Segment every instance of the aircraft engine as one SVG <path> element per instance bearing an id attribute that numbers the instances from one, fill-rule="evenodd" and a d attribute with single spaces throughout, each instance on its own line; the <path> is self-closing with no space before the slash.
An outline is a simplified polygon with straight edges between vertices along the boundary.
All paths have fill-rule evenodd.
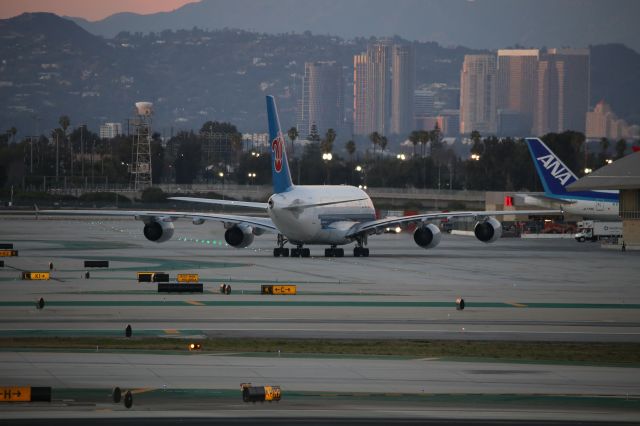
<path id="1" fill-rule="evenodd" d="M 150 241 L 159 243 L 167 241 L 173 236 L 174 232 L 174 224 L 170 221 L 164 221 L 161 219 L 159 220 L 154 220 L 145 224 L 143 231 L 144 236 Z"/>
<path id="2" fill-rule="evenodd" d="M 231 246 L 238 248 L 243 248 L 248 246 L 252 243 L 254 239 L 254 235 L 252 227 L 247 225 L 234 225 L 225 231 L 225 241 Z"/>
<path id="3" fill-rule="evenodd" d="M 490 243 L 494 242 L 501 237 L 502 231 L 502 227 L 500 222 L 494 218 L 490 217 L 485 221 L 476 223 L 474 229 L 474 233 L 477 239 L 481 241 L 486 243 Z"/>
<path id="4" fill-rule="evenodd" d="M 436 225 L 432 224 L 428 224 L 420 227 L 417 227 L 413 235 L 414 240 L 417 245 L 425 249 L 435 248 L 440 242 L 441 238 L 441 234 L 440 230 Z"/>

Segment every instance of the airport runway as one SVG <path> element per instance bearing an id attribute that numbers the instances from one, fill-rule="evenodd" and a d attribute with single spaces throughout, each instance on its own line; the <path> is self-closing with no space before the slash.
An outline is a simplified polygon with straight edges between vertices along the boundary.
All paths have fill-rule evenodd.
<path id="1" fill-rule="evenodd" d="M 415 246 L 409 234 L 372 236 L 370 240 L 371 258 L 272 258 L 274 236 L 259 236 L 250 248 L 238 250 L 224 246 L 222 226 L 214 224 L 195 226 L 186 221 L 176 223 L 175 239 L 161 244 L 147 242 L 141 234 L 142 224 L 133 220 L 101 221 L 55 219 L 28 220 L 0 219 L 1 240 L 14 243 L 20 257 L 5 259 L 5 268 L 0 269 L 1 301 L 0 336 L 77 335 L 119 336 L 128 323 L 138 335 L 198 335 L 235 337 L 378 338 L 588 341 L 640 341 L 640 287 L 636 284 L 640 265 L 640 253 L 602 250 L 597 244 L 562 240 L 537 240 L 503 239 L 489 246 L 467 237 L 445 236 L 441 245 L 428 251 Z M 167 271 L 173 276 L 180 272 L 198 272 L 205 286 L 205 294 L 157 294 L 155 284 L 136 283 L 136 271 Z M 296 283 L 298 296 L 260 296 L 260 284 Z M 53 280 L 40 282 L 20 281 L 20 271 L 47 270 L 49 261 L 54 261 Z M 84 259 L 109 259 L 111 268 L 91 270 L 91 279 L 84 279 Z M 222 282 L 232 285 L 232 295 L 226 296 L 217 291 Z M 456 311 L 454 301 L 462 296 L 468 305 L 464 311 Z M 34 302 L 42 296 L 47 304 L 43 311 L 36 310 Z M 322 255 L 324 247 L 311 247 L 312 254 Z"/>
<path id="2" fill-rule="evenodd" d="M 409 234 L 371 236 L 369 258 L 272 258 L 275 236 L 263 235 L 248 249 L 237 250 L 224 245 L 222 225 L 193 226 L 187 221 L 177 222 L 174 239 L 160 245 L 144 240 L 140 221 L 12 218 L 0 218 L 0 242 L 13 242 L 20 256 L 6 259 L 0 271 L 0 336 L 122 336 L 126 324 L 132 324 L 134 335 L 182 338 L 205 336 L 306 338 L 551 340 L 572 341 L 640 341 L 640 288 L 637 284 L 640 253 L 603 251 L 596 244 L 564 241 L 504 239 L 489 246 L 467 237 L 444 236 L 441 246 L 428 251 L 415 246 Z M 281 419 L 363 418 L 472 421 L 476 419 L 513 420 L 628 421 L 638 419 L 638 368 L 512 363 L 454 362 L 450 360 L 385 358 L 272 357 L 225 354 L 102 353 L 29 352 L 0 351 L 0 383 L 54 386 L 53 404 L 0 406 L 2 419 L 107 418 L 122 423 L 179 417 L 197 425 L 200 417 Z M 163 271 L 171 274 L 197 272 L 205 286 L 205 294 L 157 294 L 155 284 L 136 283 L 136 271 Z M 245 381 L 282 385 L 286 396 L 280 404 L 248 406 L 240 402 L 238 384 Z M 129 411 L 108 401 L 112 386 L 136 388 L 136 405 Z M 297 284 L 296 296 L 261 296 L 260 284 Z M 51 260 L 55 267 L 50 281 L 20 281 L 20 271 L 46 271 Z M 83 260 L 110 260 L 110 268 L 91 270 L 91 279 L 84 279 Z M 217 290 L 223 282 L 232 285 L 232 295 L 222 295 Z M 464 297 L 468 308 L 456 311 L 455 298 Z M 37 311 L 34 302 L 43 296 L 46 308 Z M 324 247 L 311 247 L 312 254 L 322 255 Z"/>

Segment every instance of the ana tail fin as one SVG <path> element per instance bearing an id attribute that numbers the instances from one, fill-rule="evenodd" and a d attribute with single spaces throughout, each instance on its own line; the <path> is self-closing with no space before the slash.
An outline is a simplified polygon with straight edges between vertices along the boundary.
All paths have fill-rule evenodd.
<path id="1" fill-rule="evenodd" d="M 566 186 L 576 181 L 577 177 L 553 152 L 543 141 L 537 138 L 525 138 L 537 172 L 544 186 L 545 193 L 549 195 L 563 195 L 567 194 Z"/>
<path id="2" fill-rule="evenodd" d="M 293 186 L 287 158 L 285 140 L 281 130 L 275 100 L 273 96 L 266 96 L 267 109 L 269 132 L 271 151 L 272 181 L 274 193 L 279 193 L 289 191 Z"/>

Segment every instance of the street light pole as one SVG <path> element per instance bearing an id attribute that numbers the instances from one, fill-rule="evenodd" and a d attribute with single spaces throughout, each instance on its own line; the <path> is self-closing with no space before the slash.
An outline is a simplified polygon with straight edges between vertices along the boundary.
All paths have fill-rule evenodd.
<path id="1" fill-rule="evenodd" d="M 55 131 L 56 137 L 56 166 L 55 170 L 56 176 L 56 183 L 58 182 L 59 174 L 59 132 Z"/>

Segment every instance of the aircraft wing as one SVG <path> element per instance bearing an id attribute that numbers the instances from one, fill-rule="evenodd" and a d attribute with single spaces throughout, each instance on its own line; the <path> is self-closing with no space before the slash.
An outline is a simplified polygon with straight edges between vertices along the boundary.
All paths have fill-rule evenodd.
<path id="1" fill-rule="evenodd" d="M 231 206 L 265 210 L 269 207 L 267 203 L 250 202 L 230 200 L 213 199 L 192 197 L 170 197 L 167 199 L 173 200 L 191 202 L 216 205 Z"/>
<path id="2" fill-rule="evenodd" d="M 347 232 L 346 237 L 353 237 L 359 234 L 370 234 L 375 233 L 379 230 L 387 227 L 393 225 L 416 223 L 423 223 L 435 220 L 445 219 L 468 218 L 472 218 L 481 219 L 492 216 L 516 215 L 559 215 L 563 213 L 559 210 L 513 210 L 509 211 L 477 211 L 455 212 L 446 212 L 430 213 L 381 219 L 373 221 L 359 223 L 355 225 Z"/>
<path id="3" fill-rule="evenodd" d="M 168 219 L 172 221 L 182 218 L 187 218 L 195 221 L 205 221 L 209 220 L 226 223 L 237 224 L 247 224 L 268 232 L 276 233 L 280 232 L 273 223 L 270 218 L 239 215 L 233 215 L 197 212 L 156 211 L 112 210 L 38 210 L 37 214 L 52 215 L 77 216 L 100 216 L 123 217 L 132 217 L 139 220 L 145 221 L 160 218 Z"/>

